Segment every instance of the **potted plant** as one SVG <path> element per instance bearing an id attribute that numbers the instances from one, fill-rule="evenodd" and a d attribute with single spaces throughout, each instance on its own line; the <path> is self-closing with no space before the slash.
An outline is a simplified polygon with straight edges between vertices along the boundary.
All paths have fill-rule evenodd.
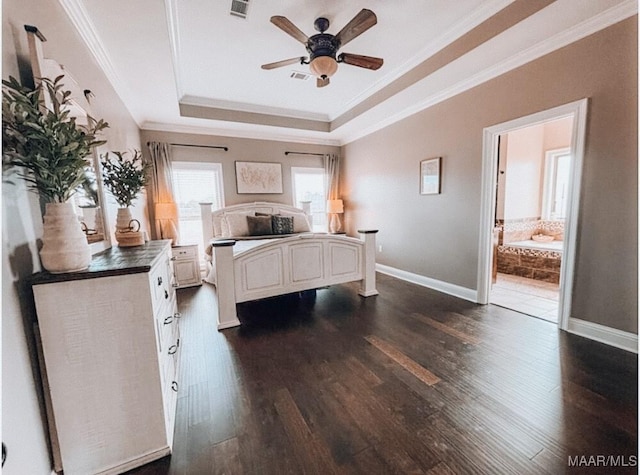
<path id="1" fill-rule="evenodd" d="M 87 268 L 91 259 L 91 251 L 69 199 L 84 182 L 86 169 L 91 166 L 89 158 L 92 149 L 106 142 L 98 139 L 98 133 L 109 126 L 106 122 L 88 117 L 88 125 L 79 124 L 70 114 L 71 92 L 63 90 L 62 75 L 53 80 L 42 78 L 35 89 L 24 87 L 13 77 L 3 81 L 3 120 L 2 124 L 3 168 L 18 172 L 17 176 L 26 181 L 29 188 L 38 193 L 45 204 L 44 227 L 40 255 L 44 269 L 55 273 L 76 271 Z M 45 107 L 43 97 L 46 93 L 50 99 L 50 108 Z"/>
<path id="2" fill-rule="evenodd" d="M 138 220 L 132 218 L 130 207 L 146 183 L 147 179 L 147 168 L 142 162 L 142 153 L 138 150 L 134 150 L 131 158 L 126 157 L 127 152 L 113 151 L 113 158 L 108 152 L 100 157 L 102 167 L 103 183 L 110 193 L 115 199 L 119 206 L 117 214 L 115 235 L 119 245 L 124 247 L 144 244 L 144 237 L 140 229 L 140 224 Z"/>

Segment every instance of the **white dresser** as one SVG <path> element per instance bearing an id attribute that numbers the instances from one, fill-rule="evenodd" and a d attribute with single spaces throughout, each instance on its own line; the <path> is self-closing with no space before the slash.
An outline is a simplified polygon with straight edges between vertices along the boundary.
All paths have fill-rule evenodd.
<path id="1" fill-rule="evenodd" d="M 178 360 L 180 352 L 179 318 L 172 278 L 170 241 L 164 240 L 130 248 L 115 247 L 96 255 L 87 271 L 76 273 L 55 275 L 44 272 L 35 275 L 32 280 L 44 364 L 48 381 L 47 406 L 56 470 L 64 469 L 65 475 L 120 473 L 171 453 L 178 388 Z"/>

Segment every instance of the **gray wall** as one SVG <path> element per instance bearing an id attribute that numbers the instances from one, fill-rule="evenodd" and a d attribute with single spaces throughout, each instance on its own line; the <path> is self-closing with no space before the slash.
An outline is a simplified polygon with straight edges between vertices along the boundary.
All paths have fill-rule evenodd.
<path id="1" fill-rule="evenodd" d="M 353 233 L 358 226 L 374 226 L 380 230 L 378 238 L 384 249 L 376 258 L 383 264 L 470 289 L 477 289 L 477 277 L 483 128 L 587 97 L 590 101 L 580 210 L 572 316 L 637 334 L 637 204 L 638 155 L 637 140 L 637 17 L 633 17 L 499 77 L 343 147 L 343 186 L 348 232 Z M 420 159 L 443 155 L 442 195 L 418 195 L 418 173 Z"/>
<path id="2" fill-rule="evenodd" d="M 176 133 L 142 130 L 141 137 L 145 145 L 143 152 L 149 154 L 146 145 L 147 141 L 165 142 L 177 144 L 226 146 L 230 149 L 226 152 L 221 150 L 196 147 L 172 147 L 171 151 L 173 160 L 198 161 L 222 163 L 223 169 L 225 202 L 227 206 L 243 202 L 260 201 L 271 201 L 293 205 L 291 174 L 291 167 L 323 167 L 323 161 L 321 156 L 299 155 L 293 154 L 285 155 L 286 151 L 324 154 L 329 153 L 340 154 L 340 148 L 335 146 L 315 145 L 275 141 Z M 277 162 L 282 164 L 283 184 L 283 194 L 238 194 L 235 179 L 235 161 Z"/>
<path id="3" fill-rule="evenodd" d="M 13 185 L 3 182 L 2 193 L 3 236 L 2 279 L 2 439 L 7 444 L 8 454 L 3 474 L 49 474 L 51 467 L 38 366 L 36 362 L 31 323 L 34 315 L 28 291 L 23 279 L 40 269 L 38 253 L 38 241 L 42 233 L 42 220 L 39 203 L 35 194 L 26 191 L 23 182 Z M 5 0 L 2 5 L 3 21 L 3 78 L 13 76 L 27 80 L 31 76 L 25 24 L 33 25 L 41 29 L 48 41 L 43 46 L 45 56 L 56 59 L 71 72 L 80 85 L 93 91 L 96 97 L 92 102 L 94 116 L 106 119 L 112 126 L 105 135 L 108 141 L 107 149 L 118 150 L 139 147 L 139 131 L 122 102 L 93 60 L 57 1 Z M 144 218 L 144 206 L 133 213 L 140 218 Z M 115 213 L 111 213 L 111 218 L 115 220 Z"/>

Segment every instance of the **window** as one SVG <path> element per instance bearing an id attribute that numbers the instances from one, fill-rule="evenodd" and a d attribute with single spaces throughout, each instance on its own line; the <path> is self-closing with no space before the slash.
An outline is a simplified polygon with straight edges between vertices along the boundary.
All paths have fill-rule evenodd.
<path id="1" fill-rule="evenodd" d="M 312 227 L 314 231 L 327 231 L 326 202 L 325 179 L 324 168 L 291 167 L 294 206 L 302 208 L 302 202 L 309 201 L 311 204 Z"/>
<path id="2" fill-rule="evenodd" d="M 568 189 L 571 167 L 571 155 L 569 149 L 559 149 L 546 152 L 545 163 L 545 170 L 543 192 L 543 202 L 542 215 L 543 219 L 552 220 L 560 220 L 565 219 L 566 215 L 568 194 Z"/>
<path id="3" fill-rule="evenodd" d="M 172 181 L 175 200 L 179 210 L 180 242 L 186 244 L 194 243 L 199 245 L 199 255 L 204 257 L 204 245 L 202 237 L 202 225 L 199 202 L 213 202 L 212 209 L 218 209 L 224 206 L 224 197 L 222 175 L 222 165 L 218 163 L 194 162 L 172 162 Z"/>

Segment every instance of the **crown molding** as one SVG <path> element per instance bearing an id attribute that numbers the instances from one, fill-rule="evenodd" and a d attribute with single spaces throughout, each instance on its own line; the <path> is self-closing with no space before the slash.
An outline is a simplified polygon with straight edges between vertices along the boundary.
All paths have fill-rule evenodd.
<path id="1" fill-rule="evenodd" d="M 140 126 L 140 114 L 131 108 L 136 102 L 133 100 L 134 96 L 132 92 L 121 79 L 109 55 L 103 46 L 99 36 L 81 0 L 57 0 L 80 35 L 85 44 L 127 109 L 136 123 Z"/>
<path id="2" fill-rule="evenodd" d="M 400 112 L 370 126 L 358 129 L 356 132 L 342 136 L 341 143 L 344 145 L 364 137 L 457 95 L 561 48 L 626 19 L 638 13 L 638 5 L 636 0 L 627 0 L 619 4 L 538 43 L 484 70 L 432 95 L 417 103 L 405 108 Z"/>
<path id="3" fill-rule="evenodd" d="M 198 126 L 147 121 L 141 125 L 140 130 L 176 133 L 203 135 L 214 135 L 228 137 L 253 139 L 306 144 L 334 146 L 342 146 L 341 142 L 336 139 L 318 137 L 314 137 L 307 134 L 298 135 L 283 133 L 279 131 L 269 130 L 259 130 L 254 127 L 244 130 L 219 127 Z"/>
<path id="4" fill-rule="evenodd" d="M 168 30 L 169 40 L 171 52 L 172 67 L 176 86 L 176 99 L 178 100 L 183 96 L 182 81 L 178 66 L 179 62 L 180 42 L 179 27 L 179 23 L 177 20 L 177 11 L 176 0 L 165 0 L 165 6 Z"/>
<path id="5" fill-rule="evenodd" d="M 318 121 L 329 123 L 329 117 L 325 114 L 309 112 L 292 109 L 282 108 L 270 106 L 265 106 L 257 104 L 245 103 L 186 95 L 181 98 L 179 102 L 182 105 L 191 105 L 215 109 L 254 113 L 280 117 Z"/>
<path id="6" fill-rule="evenodd" d="M 363 90 L 357 95 L 349 101 L 338 111 L 330 116 L 330 120 L 332 121 L 349 111 L 371 95 L 400 78 L 445 47 L 515 1 L 516 0 L 492 0 L 484 3 L 473 11 L 461 21 L 450 28 L 443 34 L 433 40 L 412 57 L 389 73 L 385 75 L 369 87 Z"/>

